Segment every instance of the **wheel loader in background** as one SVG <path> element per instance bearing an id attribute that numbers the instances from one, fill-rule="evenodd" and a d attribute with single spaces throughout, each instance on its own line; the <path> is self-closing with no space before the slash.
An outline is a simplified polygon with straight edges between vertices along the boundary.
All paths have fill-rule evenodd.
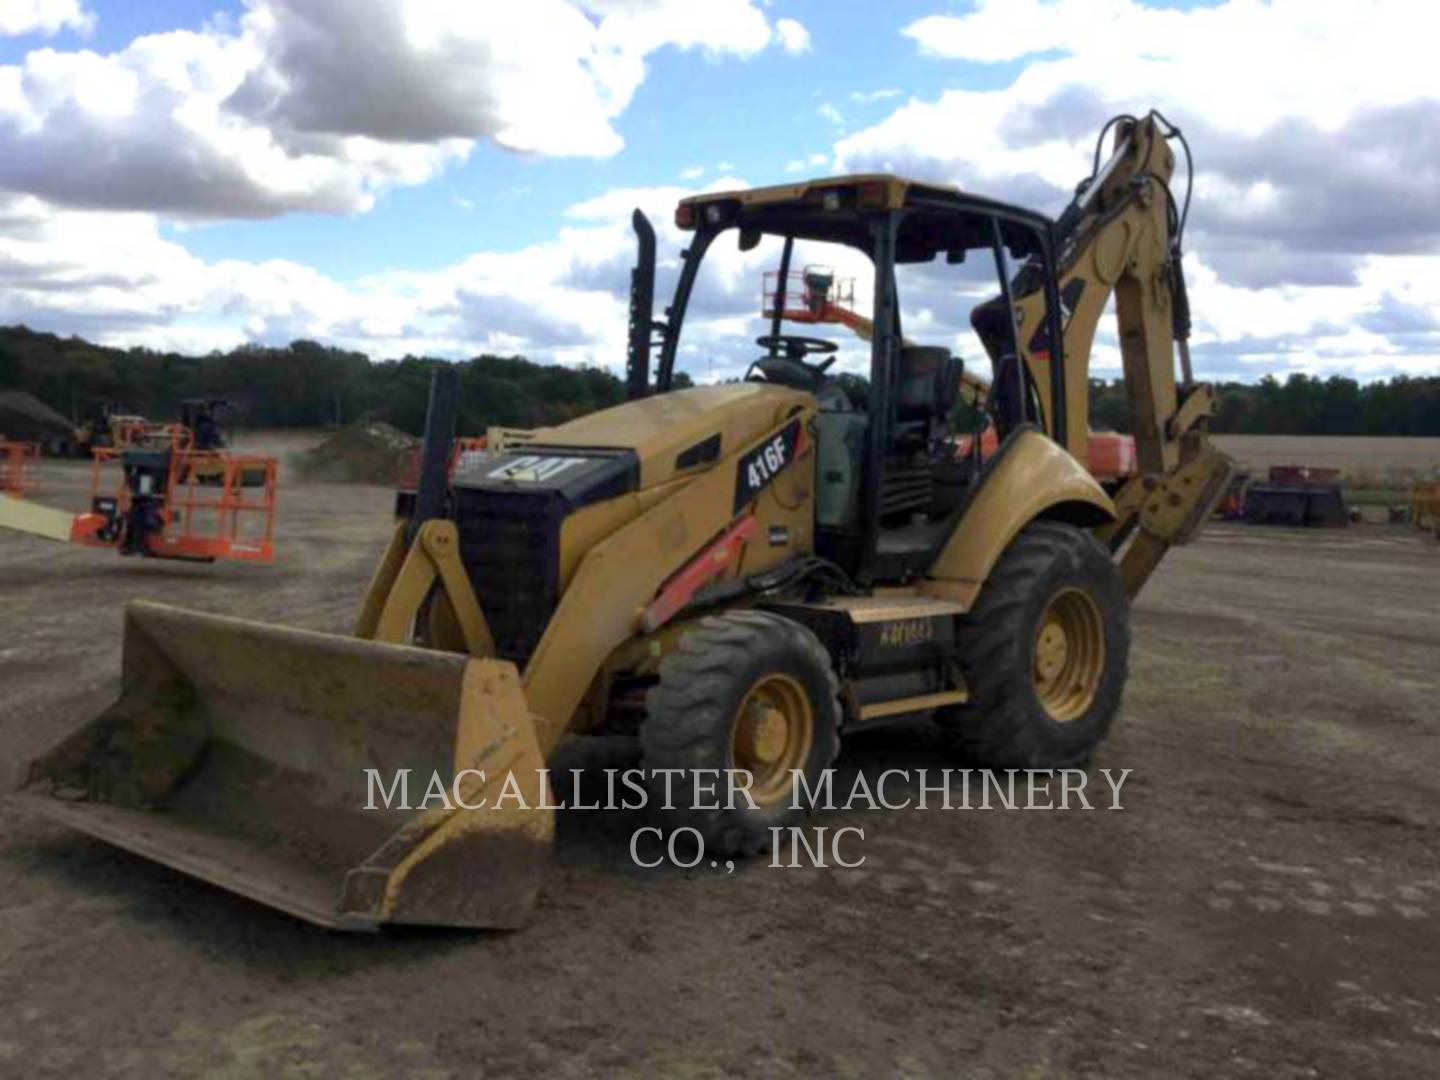
<path id="1" fill-rule="evenodd" d="M 569 733 L 638 733 L 654 808 L 671 770 L 734 770 L 748 794 L 713 807 L 682 795 L 660 813 L 669 827 L 694 827 L 712 853 L 753 853 L 807 812 L 792 770 L 813 781 L 835 759 L 842 733 L 890 717 L 928 713 L 972 764 L 1052 768 L 1083 763 L 1114 720 L 1127 674 L 1128 604 L 1171 546 L 1191 539 L 1226 486 L 1232 465 L 1206 442 L 1212 391 L 1192 379 L 1179 241 L 1186 215 L 1169 191 L 1179 132 L 1156 113 L 1113 120 L 1113 152 L 1058 219 L 943 186 L 872 174 L 697 196 L 679 202 L 676 225 L 692 232 L 664 318 L 654 317 L 655 234 L 638 210 L 639 259 L 632 281 L 627 403 L 548 429 L 473 470 L 447 475 L 457 384 L 443 372 L 433 384 L 419 487 L 400 496 L 396 526 L 349 638 L 136 602 L 127 609 L 120 698 L 33 766 L 19 801 L 43 815 L 322 925 L 359 930 L 394 922 L 513 928 L 527 919 L 548 860 L 554 824 L 542 768 Z M 685 318 L 707 250 L 729 233 L 748 251 L 767 235 L 783 243 L 781 282 L 796 242 L 842 244 L 874 262 L 869 399 L 857 410 L 826 375 L 832 342 L 786 334 L 777 314 L 743 383 L 674 389 Z M 989 402 L 1002 444 L 979 470 L 961 476 L 943 435 L 962 363 L 936 344 L 907 344 L 897 296 L 897 266 L 993 261 L 999 293 L 970 316 L 994 370 Z M 1095 327 L 1113 293 L 1141 474 L 1110 497 L 1086 470 L 1087 373 Z M 439 778 L 457 797 L 410 809 L 375 803 L 370 783 L 405 771 Z"/>
<path id="2" fill-rule="evenodd" d="M 207 398 L 189 398 L 182 401 L 179 426 L 191 433 L 193 449 L 211 455 L 203 458 L 197 457 L 188 471 L 186 479 L 192 477 L 199 483 L 215 486 L 222 485 L 227 481 L 222 452 L 230 449 L 230 441 L 222 425 L 222 420 L 233 416 L 237 410 L 235 404 L 227 398 L 211 397 Z M 267 469 L 260 460 L 252 458 L 246 461 L 234 477 L 242 487 L 264 487 L 269 477 Z"/>
<path id="3" fill-rule="evenodd" d="M 142 415 L 125 412 L 124 407 L 112 402 L 95 402 L 88 414 L 75 430 L 75 449 L 78 456 L 90 457 L 97 448 L 125 448 L 130 444 L 133 433 L 146 430 L 148 422 Z"/>

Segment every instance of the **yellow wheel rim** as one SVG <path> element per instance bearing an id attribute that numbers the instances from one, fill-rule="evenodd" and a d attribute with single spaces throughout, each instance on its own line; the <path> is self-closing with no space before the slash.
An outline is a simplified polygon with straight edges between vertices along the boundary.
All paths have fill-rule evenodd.
<path id="1" fill-rule="evenodd" d="M 1078 719 L 1088 710 L 1098 689 L 1105 667 L 1105 637 L 1103 620 L 1098 606 L 1089 594 L 1077 588 L 1065 588 L 1052 597 L 1037 627 L 1034 645 L 1033 679 L 1037 698 L 1053 720 L 1063 723 Z"/>
<path id="2" fill-rule="evenodd" d="M 756 804 L 767 805 L 789 799 L 791 789 L 791 770 L 804 768 L 812 747 L 814 719 L 809 697 L 800 683 L 788 675 L 772 674 L 760 678 L 747 693 L 735 715 L 732 731 L 731 749 L 733 768 L 746 771 L 751 775 L 750 793 Z"/>

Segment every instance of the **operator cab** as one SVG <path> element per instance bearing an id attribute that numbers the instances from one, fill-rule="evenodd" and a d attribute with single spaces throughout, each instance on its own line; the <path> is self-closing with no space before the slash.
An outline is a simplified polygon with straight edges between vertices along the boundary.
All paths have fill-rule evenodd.
<path id="1" fill-rule="evenodd" d="M 929 554 L 939 533 L 945 529 L 975 473 L 970 457 L 956 457 L 952 416 L 964 370 L 963 361 L 943 346 L 904 344 L 897 350 L 893 403 L 881 480 L 882 487 L 877 554 L 893 561 Z M 763 335 L 755 344 L 781 354 L 761 356 L 751 364 L 745 378 L 805 390 L 817 398 L 817 527 L 831 554 L 844 558 L 846 542 L 864 534 L 860 524 L 870 414 L 865 401 L 855 401 L 837 380 L 830 377 L 838 342 L 798 335 Z M 824 356 L 817 362 L 806 358 Z"/>
<path id="2" fill-rule="evenodd" d="M 706 252 L 724 232 L 736 231 L 742 253 L 768 238 L 781 244 L 779 270 L 765 274 L 762 313 L 769 330 L 753 340 L 762 353 L 749 363 L 744 378 L 808 391 L 817 398 L 817 550 L 862 583 L 904 581 L 924 573 L 945 541 L 980 468 L 979 456 L 961 448 L 978 446 L 980 425 L 994 423 L 1001 438 L 1033 424 L 1063 439 L 1063 416 L 1047 418 L 1020 352 L 1011 283 L 1053 292 L 1052 225 L 1045 216 L 938 185 L 924 185 L 890 176 L 855 176 L 747 191 L 706 194 L 681 201 L 675 223 L 693 232 L 664 324 L 642 319 L 632 291 L 631 373 L 648 373 L 650 334 L 660 331 L 656 390 L 669 389 L 684 317 Z M 857 307 L 854 280 L 818 263 L 790 269 L 798 243 L 808 253 L 823 244 L 869 271 L 874 284 Z M 963 335 L 991 361 L 992 388 L 965 372 L 965 358 L 953 352 Z M 1026 328 L 1032 353 L 1059 339 L 1058 304 L 1048 304 L 1043 326 Z M 935 317 L 928 308 L 955 305 L 965 296 L 984 299 L 971 310 L 972 335 L 954 310 Z M 969 428 L 957 426 L 957 408 L 964 386 L 971 390 Z M 916 304 L 902 303 L 901 283 L 920 298 Z M 913 341 L 902 324 L 902 313 L 918 326 Z M 947 273 L 956 279 L 942 284 L 944 300 L 930 296 Z"/>

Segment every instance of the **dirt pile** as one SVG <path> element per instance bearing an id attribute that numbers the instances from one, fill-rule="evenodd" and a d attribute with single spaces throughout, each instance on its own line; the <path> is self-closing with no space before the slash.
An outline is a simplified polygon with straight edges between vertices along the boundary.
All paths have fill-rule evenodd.
<path id="1" fill-rule="evenodd" d="M 420 444 L 418 439 L 383 422 L 361 422 L 342 429 L 317 446 L 296 456 L 293 463 L 298 473 L 307 479 L 394 485 Z"/>
<path id="2" fill-rule="evenodd" d="M 29 393 L 17 391 L 0 392 L 0 435 L 18 440 L 51 443 L 69 441 L 73 436 L 73 425 L 62 415 Z"/>

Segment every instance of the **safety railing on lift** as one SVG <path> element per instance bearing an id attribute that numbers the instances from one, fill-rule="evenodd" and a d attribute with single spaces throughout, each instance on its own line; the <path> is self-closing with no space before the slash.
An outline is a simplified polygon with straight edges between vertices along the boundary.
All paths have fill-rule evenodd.
<path id="1" fill-rule="evenodd" d="M 843 322 L 842 314 L 855 314 L 855 278 L 837 278 L 832 267 L 820 265 L 808 265 L 801 270 L 788 272 L 784 278 L 783 300 L 780 287 L 781 278 L 778 271 L 765 271 L 762 283 L 762 317 L 773 318 L 783 302 L 782 319 L 799 322 Z"/>
<path id="2" fill-rule="evenodd" d="M 23 497 L 38 487 L 38 476 L 35 466 L 41 456 L 39 443 L 0 438 L 0 492 L 15 497 Z"/>
<path id="3" fill-rule="evenodd" d="M 171 452 L 163 491 L 142 491 L 138 494 L 159 497 L 157 509 L 163 526 L 147 543 L 152 553 L 169 557 L 203 560 L 220 559 L 267 562 L 273 561 L 278 463 L 271 457 L 182 449 Z M 97 448 L 93 453 L 91 500 L 113 500 L 115 518 L 123 520 L 134 505 L 135 492 L 125 474 L 126 448 Z M 115 541 L 98 536 L 84 541 L 93 546 L 113 546 Z M 173 445 L 185 444 L 185 436 L 173 433 Z"/>

